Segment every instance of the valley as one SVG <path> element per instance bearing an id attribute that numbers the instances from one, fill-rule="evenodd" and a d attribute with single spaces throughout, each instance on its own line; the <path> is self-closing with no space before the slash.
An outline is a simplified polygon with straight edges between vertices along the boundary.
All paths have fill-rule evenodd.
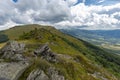
<path id="1" fill-rule="evenodd" d="M 120 30 L 89 30 L 75 29 L 61 29 L 61 31 L 65 33 L 73 36 L 77 38 L 82 39 L 93 44 L 102 48 L 108 51 L 113 51 L 111 52 L 119 54 L 120 52 L 120 44 L 119 46 L 120 42 L 120 35 L 117 34 L 120 34 Z"/>

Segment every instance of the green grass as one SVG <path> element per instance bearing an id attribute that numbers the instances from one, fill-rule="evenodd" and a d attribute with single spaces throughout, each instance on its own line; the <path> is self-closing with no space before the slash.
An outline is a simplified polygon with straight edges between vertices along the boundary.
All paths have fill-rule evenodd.
<path id="1" fill-rule="evenodd" d="M 26 77 L 33 69 L 38 68 L 38 64 L 39 66 L 39 68 L 45 71 L 46 69 L 46 67 L 44 69 L 44 65 L 45 66 L 51 65 L 49 66 L 54 66 L 61 70 L 61 74 L 63 74 L 67 79 L 72 80 L 99 80 L 97 79 L 96 79 L 92 76 L 87 74 L 89 73 L 91 74 L 95 72 L 95 71 L 100 72 L 103 76 L 108 78 L 109 80 L 113 80 L 113 78 L 111 75 L 113 74 L 119 78 L 120 78 L 120 57 L 117 56 L 107 52 L 102 49 L 84 41 L 62 33 L 54 28 L 49 26 L 44 26 L 44 27 L 40 25 L 24 25 L 26 26 L 16 27 L 9 30 L 3 31 L 4 34 L 8 35 L 9 39 L 15 40 L 15 39 L 19 41 L 19 42 L 23 42 L 27 44 L 28 52 L 24 55 L 31 57 L 29 56 L 33 55 L 28 53 L 31 52 L 35 49 L 42 44 L 43 44 L 47 43 L 50 47 L 52 51 L 59 54 L 68 55 L 74 58 L 74 60 L 61 59 L 61 62 L 57 64 L 55 64 L 48 62 L 40 60 L 35 61 L 35 65 L 34 65 L 30 67 L 24 72 L 23 76 L 21 76 L 20 80 L 25 80 Z M 18 33 L 20 34 L 17 34 Z"/>
<path id="2" fill-rule="evenodd" d="M 16 26 L 12 28 L 1 32 L 3 34 L 7 35 L 10 40 L 12 39 L 13 40 L 18 39 L 20 35 L 21 35 L 25 32 L 28 32 L 35 29 L 35 28 L 40 29 L 38 28 L 44 27 L 36 24 L 32 24 L 34 25 L 26 25 L 20 26 Z"/>
<path id="3" fill-rule="evenodd" d="M 31 64 L 24 72 L 20 77 L 18 80 L 26 80 L 29 75 L 33 70 L 40 69 L 46 72 L 46 71 L 51 65 L 51 64 L 44 60 L 39 58 L 35 59 L 36 58 L 31 58 L 34 60 L 31 60 Z"/>

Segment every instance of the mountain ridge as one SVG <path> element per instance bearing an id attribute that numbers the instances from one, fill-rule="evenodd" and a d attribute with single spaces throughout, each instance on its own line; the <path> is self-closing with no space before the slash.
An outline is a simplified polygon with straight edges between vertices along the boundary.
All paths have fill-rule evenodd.
<path id="1" fill-rule="evenodd" d="M 22 53 L 23 56 L 28 57 L 28 58 L 32 64 L 28 69 L 24 71 L 22 75 L 20 76 L 19 80 L 25 80 L 31 77 L 27 77 L 31 74 L 40 72 L 43 74 L 42 75 L 47 76 L 45 75 L 51 76 L 54 75 L 55 77 L 58 76 L 62 76 L 58 73 L 60 70 L 60 74 L 65 77 L 63 78 L 63 76 L 60 80 L 68 80 L 66 79 L 73 80 L 102 80 L 106 79 L 111 80 L 116 80 L 118 79 L 114 77 L 116 76 L 119 80 L 119 74 L 120 62 L 119 64 L 120 59 L 118 56 L 114 55 L 103 50 L 91 44 L 80 39 L 77 39 L 73 37 L 63 33 L 54 28 L 49 26 L 35 25 L 26 25 L 24 26 L 11 28 L 11 30 L 3 31 L 2 34 L 4 34 L 8 36 L 9 40 L 15 40 L 19 43 L 25 43 L 26 47 L 25 48 L 25 53 Z M 52 62 L 49 60 L 53 60 L 54 61 L 55 58 L 58 59 L 58 62 Z M 42 45 L 46 45 L 47 43 L 47 47 L 46 47 L 41 48 L 40 46 Z M 36 52 L 41 55 L 36 55 L 36 57 L 32 57 L 35 56 Z M 18 33 L 17 29 L 20 29 L 19 35 Z M 52 74 L 51 75 L 49 74 L 49 70 Z M 54 57 L 56 55 L 60 56 L 58 57 Z M 35 76 L 37 74 L 34 74 L 34 78 Z M 46 48 L 47 48 L 47 52 L 46 53 Z M 57 70 L 58 72 L 54 72 Z M 39 76 L 41 79 L 41 75 Z M 17 36 L 13 35 L 16 34 Z M 43 52 L 40 51 L 44 50 L 43 51 Z M 52 56 L 54 56 L 53 57 L 49 57 Z M 39 69 L 41 70 L 36 70 Z M 29 26 L 29 30 L 28 28 Z M 36 50 L 37 48 L 37 52 Z M 37 60 L 36 58 L 37 56 Z M 52 73 L 51 71 L 52 69 Z"/>

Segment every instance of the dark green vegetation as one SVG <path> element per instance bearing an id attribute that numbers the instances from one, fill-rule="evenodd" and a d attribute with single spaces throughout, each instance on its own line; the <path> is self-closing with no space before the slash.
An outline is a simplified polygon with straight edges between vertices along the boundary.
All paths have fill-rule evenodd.
<path id="1" fill-rule="evenodd" d="M 8 41 L 9 39 L 7 35 L 0 33 L 0 43 Z"/>
<path id="2" fill-rule="evenodd" d="M 120 41 L 120 37 L 119 33 L 120 35 L 120 30 L 90 30 L 76 29 L 61 29 L 61 31 L 65 33 L 73 36 L 77 38 L 82 39 L 85 41 L 89 42 L 102 48 L 106 51 L 112 53 L 118 54 L 119 56 L 120 52 L 120 45 L 119 47 Z"/>
<path id="3" fill-rule="evenodd" d="M 60 32 L 54 28 L 49 26 L 43 26 L 45 27 L 38 25 L 26 25 L 24 26 L 11 28 L 11 29 L 4 31 L 1 33 L 7 35 L 10 40 L 18 40 L 19 42 L 23 42 L 27 44 L 28 51 L 25 54 L 25 56 L 27 56 L 31 57 L 31 61 L 33 64 L 33 66 L 30 66 L 23 74 L 20 78 L 20 80 L 25 80 L 28 75 L 30 75 L 27 73 L 29 73 L 36 68 L 39 68 L 45 71 L 46 73 L 46 69 L 50 66 L 53 66 L 60 70 L 60 74 L 64 75 L 66 79 L 71 80 L 103 80 L 102 77 L 106 78 L 109 80 L 116 80 L 113 76 L 113 75 L 119 78 L 120 80 L 120 56 L 113 54 L 107 52 L 102 49 L 91 44 L 82 40 L 78 39 Z M 35 49 L 39 46 L 39 45 L 47 43 L 50 47 L 52 51 L 58 54 L 62 54 L 62 56 L 67 56 L 65 57 L 60 57 L 60 61 L 59 63 L 55 63 L 49 62 L 45 60 L 41 60 L 39 57 L 36 61 L 33 57 L 32 59 L 32 53 L 28 53 Z M 94 77 L 93 75 L 100 76 L 98 77 Z"/>

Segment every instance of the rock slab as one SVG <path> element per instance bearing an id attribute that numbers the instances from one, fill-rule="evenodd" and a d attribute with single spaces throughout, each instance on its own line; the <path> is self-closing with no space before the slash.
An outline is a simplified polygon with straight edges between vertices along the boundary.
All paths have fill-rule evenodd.
<path id="1" fill-rule="evenodd" d="M 28 64 L 26 64 L 22 62 L 17 63 L 13 62 L 12 63 L 8 63 L 2 62 L 4 63 L 0 63 L 0 80 L 17 80 L 17 79 L 22 73 L 22 71 L 23 73 L 26 68 L 27 68 Z"/>

